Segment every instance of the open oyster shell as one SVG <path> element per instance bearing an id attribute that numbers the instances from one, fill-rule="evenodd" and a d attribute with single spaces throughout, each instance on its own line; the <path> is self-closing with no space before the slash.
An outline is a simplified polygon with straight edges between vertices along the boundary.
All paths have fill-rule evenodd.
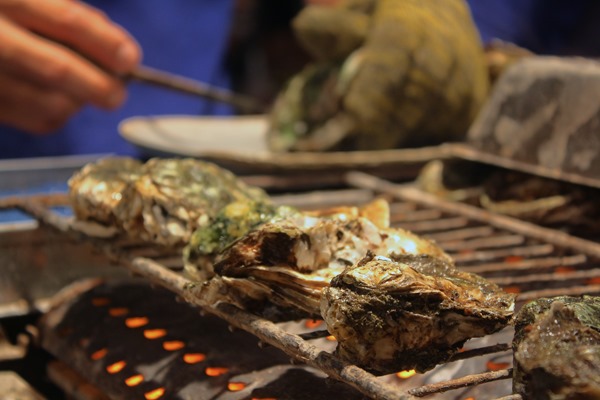
<path id="1" fill-rule="evenodd" d="M 585 296 L 581 297 L 560 296 L 555 298 L 543 298 L 529 303 L 522 307 L 515 319 L 515 337 L 513 343 L 514 356 L 513 391 L 519 394 L 525 399 L 600 399 L 600 297 Z"/>
<path id="2" fill-rule="evenodd" d="M 385 256 L 407 254 L 428 254 L 451 262 L 449 256 L 433 243 L 404 230 L 387 227 L 389 211 L 386 201 L 379 200 L 358 211 L 352 208 L 335 210 L 320 216 L 302 213 L 276 221 L 264 223 L 235 242 L 216 257 L 214 267 L 215 275 L 206 286 L 204 295 L 214 302 L 223 301 L 260 313 L 273 309 L 293 311 L 289 315 L 312 317 L 319 316 L 321 290 L 328 286 L 332 278 L 361 259 L 369 252 Z M 386 216 L 380 216 L 383 208 Z M 373 207 L 381 212 L 373 212 Z"/>
<path id="3" fill-rule="evenodd" d="M 514 296 L 504 292 L 497 286 L 474 274 L 459 271 L 445 259 L 426 254 L 413 254 L 393 255 L 391 259 L 370 254 L 354 266 L 348 268 L 332 280 L 330 286 L 323 290 L 321 313 L 329 330 L 338 340 L 337 353 L 345 359 L 375 373 L 386 373 L 413 369 L 424 372 L 449 359 L 468 339 L 492 333 L 502 328 L 510 321 L 514 307 Z"/>
<path id="4" fill-rule="evenodd" d="M 248 186 L 230 172 L 210 163 L 194 159 L 151 159 L 144 164 L 133 159 L 122 157 L 110 157 L 87 165 L 74 175 L 69 182 L 71 198 L 76 218 L 116 227 L 122 232 L 135 239 L 170 246 L 182 245 L 188 241 L 192 232 L 201 224 L 208 224 L 224 206 L 232 202 L 240 201 L 269 202 L 267 195 L 261 189 Z"/>

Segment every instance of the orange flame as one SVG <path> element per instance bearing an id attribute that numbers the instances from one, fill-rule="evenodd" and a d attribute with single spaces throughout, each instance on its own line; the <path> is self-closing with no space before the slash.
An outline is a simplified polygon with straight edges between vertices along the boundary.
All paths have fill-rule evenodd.
<path id="1" fill-rule="evenodd" d="M 305 327 L 311 329 L 316 328 L 323 324 L 323 320 L 322 320 L 309 319 L 305 321 Z"/>
<path id="2" fill-rule="evenodd" d="M 161 387 L 145 393 L 145 399 L 150 400 L 154 400 L 158 399 L 164 395 L 165 391 L 165 389 Z"/>
<path id="3" fill-rule="evenodd" d="M 205 354 L 201 353 L 188 353 L 183 355 L 183 361 L 188 364 L 195 364 L 204 361 L 206 357 Z"/>
<path id="4" fill-rule="evenodd" d="M 510 364 L 506 362 L 499 362 L 497 363 L 491 360 L 486 363 L 486 368 L 490 371 L 497 371 L 508 368 Z"/>
<path id="5" fill-rule="evenodd" d="M 242 390 L 246 387 L 246 383 L 240 382 L 229 382 L 227 386 L 228 390 L 234 392 Z"/>
<path id="6" fill-rule="evenodd" d="M 228 372 L 228 368 L 220 367 L 208 367 L 205 369 L 205 373 L 207 376 L 214 377 L 220 376 L 225 374 Z"/>
<path id="7" fill-rule="evenodd" d="M 332 341 L 336 341 L 336 340 L 335 336 L 331 335 L 330 335 L 326 337 L 327 340 Z"/>
<path id="8" fill-rule="evenodd" d="M 401 371 L 397 373 L 396 372 L 396 376 L 402 379 L 407 379 L 415 375 L 417 371 L 413 370 L 404 370 L 406 371 Z"/>
<path id="9" fill-rule="evenodd" d="M 149 330 L 144 330 L 143 334 L 145 338 L 150 340 L 155 339 L 157 339 L 163 337 L 167 335 L 167 331 L 163 329 L 147 329 Z"/>
<path id="10" fill-rule="evenodd" d="M 181 341 L 167 341 L 163 343 L 163 346 L 164 350 L 169 351 L 175 351 L 181 349 L 185 347 L 185 343 Z"/>
<path id="11" fill-rule="evenodd" d="M 125 319 L 125 325 L 129 328 L 138 328 L 147 325 L 149 322 L 148 318 L 144 317 L 134 317 L 130 318 Z"/>
<path id="12" fill-rule="evenodd" d="M 117 307 L 109 309 L 109 315 L 114 317 L 118 317 L 123 316 L 129 313 L 129 310 L 126 308 L 120 307 Z"/>
<path id="13" fill-rule="evenodd" d="M 136 386 L 143 382 L 145 380 L 144 379 L 143 375 L 139 374 L 138 375 L 134 375 L 130 377 L 125 380 L 125 384 L 130 387 Z"/>
<path id="14" fill-rule="evenodd" d="M 97 307 L 105 306 L 109 304 L 110 302 L 111 301 L 107 298 L 102 297 L 92 298 L 92 304 Z"/>
<path id="15" fill-rule="evenodd" d="M 106 367 L 107 372 L 114 374 L 119 372 L 125 368 L 126 364 L 126 362 L 124 361 L 118 361 Z"/>
<path id="16" fill-rule="evenodd" d="M 107 349 L 105 348 L 103 348 L 91 354 L 90 358 L 93 360 L 99 360 L 105 357 L 107 353 Z"/>

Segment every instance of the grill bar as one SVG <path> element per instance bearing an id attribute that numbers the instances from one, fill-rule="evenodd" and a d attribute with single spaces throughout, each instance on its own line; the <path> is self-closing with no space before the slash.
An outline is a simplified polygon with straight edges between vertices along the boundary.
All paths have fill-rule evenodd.
<path id="1" fill-rule="evenodd" d="M 421 387 L 409 390 L 409 393 L 417 397 L 422 397 L 433 394 L 445 392 L 450 390 L 472 386 L 504 379 L 510 379 L 512 376 L 512 369 L 506 369 L 504 370 L 494 371 L 468 376 L 439 383 L 421 386 Z"/>
<path id="2" fill-rule="evenodd" d="M 449 213 L 461 215 L 472 220 L 514 232 L 565 248 L 585 253 L 600 259 L 600 246 L 596 243 L 575 237 L 559 231 L 546 228 L 493 213 L 464 204 L 447 202 L 427 193 L 421 191 L 410 185 L 398 185 L 373 176 L 358 172 L 352 172 L 347 175 L 347 182 L 354 186 L 392 195 L 404 201 L 412 201 L 430 207 L 437 208 Z"/>

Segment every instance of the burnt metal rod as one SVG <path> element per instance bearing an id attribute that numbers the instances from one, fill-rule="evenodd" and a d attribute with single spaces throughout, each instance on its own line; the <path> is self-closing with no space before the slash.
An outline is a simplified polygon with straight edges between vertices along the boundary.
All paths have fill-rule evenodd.
<path id="1" fill-rule="evenodd" d="M 410 185 L 400 185 L 360 172 L 351 172 L 346 177 L 347 182 L 355 187 L 366 188 L 390 194 L 404 200 L 412 201 L 432 207 L 438 208 L 450 213 L 458 214 L 500 228 L 523 234 L 565 248 L 569 248 L 595 257 L 600 258 L 600 245 L 591 241 L 574 237 L 565 233 L 501 215 L 496 214 L 465 204 L 448 202 L 440 199 L 433 195 L 424 192 Z"/>
<path id="2" fill-rule="evenodd" d="M 511 345 L 506 343 L 499 343 L 499 344 L 478 348 L 466 350 L 462 352 L 454 354 L 450 359 L 450 361 L 456 361 L 474 357 L 495 353 L 500 352 L 507 351 L 511 349 Z"/>
<path id="3" fill-rule="evenodd" d="M 211 86 L 201 82 L 145 66 L 140 66 L 125 77 L 125 79 L 153 85 L 174 91 L 183 93 L 229 104 L 236 107 L 241 111 L 251 113 L 263 113 L 267 111 L 267 107 L 256 100 L 246 96 L 228 91 L 224 89 Z"/>
<path id="4" fill-rule="evenodd" d="M 408 393 L 418 397 L 422 397 L 433 394 L 476 385 L 493 381 L 512 378 L 512 368 L 497 371 L 487 372 L 479 374 L 470 375 L 463 377 L 438 383 L 423 386 L 409 390 Z"/>

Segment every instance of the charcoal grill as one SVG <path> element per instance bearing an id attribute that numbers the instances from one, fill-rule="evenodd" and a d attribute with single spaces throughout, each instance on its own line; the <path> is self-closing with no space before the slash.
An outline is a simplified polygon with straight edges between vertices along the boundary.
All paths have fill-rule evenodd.
<path id="1" fill-rule="evenodd" d="M 453 257 L 459 268 L 482 275 L 511 292 L 518 293 L 518 306 L 526 301 L 545 296 L 592 294 L 600 294 L 600 245 L 559 231 L 545 228 L 488 212 L 465 204 L 449 203 L 422 192 L 410 184 L 397 184 L 362 173 L 351 173 L 346 176 L 350 188 L 276 196 L 275 201 L 305 208 L 315 208 L 339 204 L 361 203 L 380 195 L 391 201 L 391 223 L 433 239 Z M 381 399 L 408 399 L 431 396 L 453 398 L 489 398 L 492 391 L 498 398 L 517 399 L 521 396 L 510 394 L 512 372 L 510 346 L 512 335 L 510 328 L 489 337 L 474 340 L 450 362 L 426 374 L 404 379 L 404 374 L 376 377 L 356 366 L 347 364 L 331 353 L 331 346 L 322 346 L 323 338 L 329 335 L 326 331 L 311 329 L 300 330 L 266 320 L 227 304 L 211 305 L 195 295 L 192 282 L 184 275 L 178 256 L 162 254 L 154 247 L 143 247 L 90 237 L 75 229 L 71 218 L 55 213 L 52 206 L 67 202 L 66 198 L 34 196 L 4 199 L 1 207 L 16 207 L 70 238 L 88 243 L 145 280 L 165 289 L 190 305 L 217 317 L 231 326 L 254 335 L 263 346 L 277 348 L 296 361 L 321 371 L 336 381 L 341 381 L 367 397 Z M 498 390 L 488 391 L 492 385 Z"/>

